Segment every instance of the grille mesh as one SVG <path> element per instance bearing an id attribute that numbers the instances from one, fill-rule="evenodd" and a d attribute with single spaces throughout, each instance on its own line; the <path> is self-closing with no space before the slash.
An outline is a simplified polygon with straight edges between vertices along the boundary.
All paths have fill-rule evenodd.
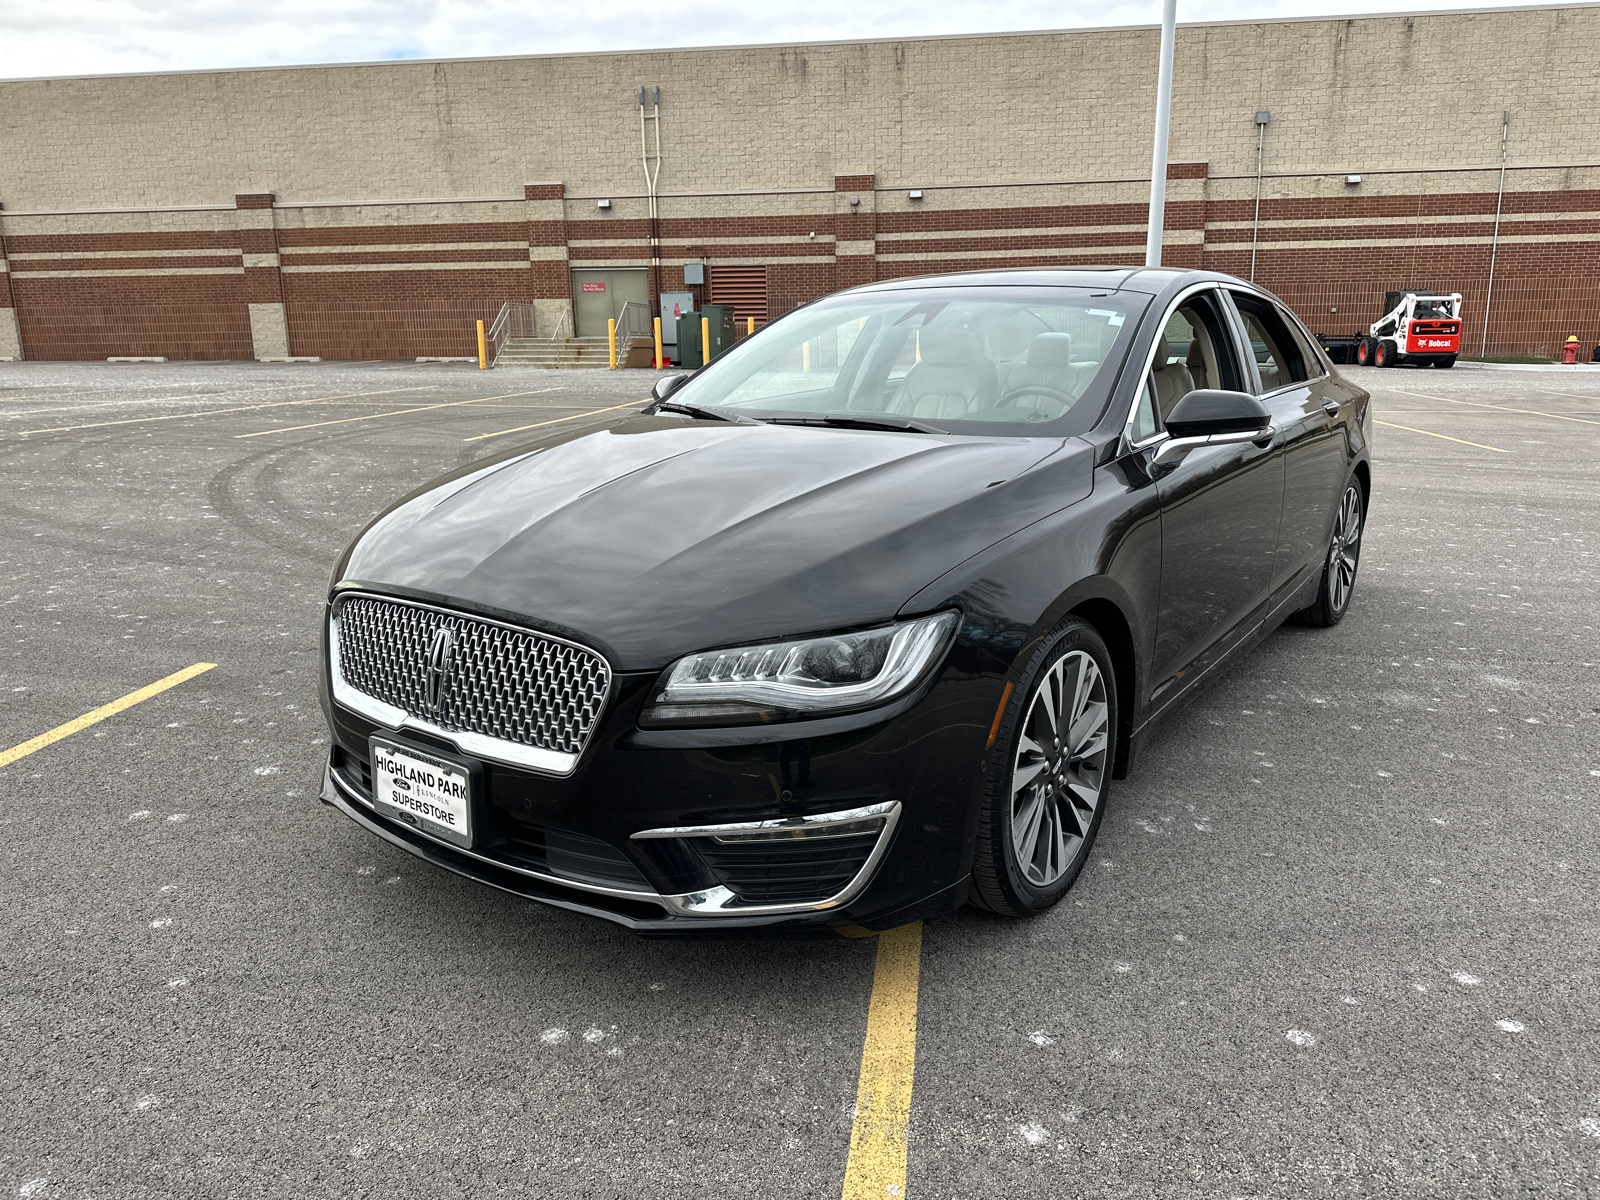
<path id="1" fill-rule="evenodd" d="M 369 696 L 446 729 L 470 732 L 524 746 L 577 755 L 582 749 L 601 712 L 609 682 L 610 670 L 602 657 L 583 648 L 454 613 L 355 595 L 343 600 L 336 611 L 341 670 L 346 683 Z M 437 713 L 426 704 L 429 649 L 436 630 L 449 627 L 455 634 L 454 668 Z"/>

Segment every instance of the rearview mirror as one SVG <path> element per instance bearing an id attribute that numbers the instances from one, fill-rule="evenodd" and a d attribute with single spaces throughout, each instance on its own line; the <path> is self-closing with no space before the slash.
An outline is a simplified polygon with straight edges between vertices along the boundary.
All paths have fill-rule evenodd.
<path id="1" fill-rule="evenodd" d="M 1271 424 L 1271 413 L 1256 397 L 1241 392 L 1213 389 L 1200 389 L 1188 392 L 1178 402 L 1165 419 L 1166 429 L 1173 438 L 1209 437 L 1220 434 L 1261 432 Z"/>
<path id="2" fill-rule="evenodd" d="M 664 401 L 688 380 L 686 373 L 662 378 L 653 385 L 652 392 L 653 398 L 657 401 Z"/>

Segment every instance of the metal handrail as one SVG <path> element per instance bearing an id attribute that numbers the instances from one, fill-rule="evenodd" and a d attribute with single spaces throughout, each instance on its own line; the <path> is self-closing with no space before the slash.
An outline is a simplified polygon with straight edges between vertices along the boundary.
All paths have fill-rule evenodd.
<path id="1" fill-rule="evenodd" d="M 566 309 L 563 313 L 555 328 L 547 340 L 552 343 L 561 340 L 561 333 L 562 329 L 570 324 L 572 314 L 570 309 Z"/>
<path id="2" fill-rule="evenodd" d="M 536 337 L 536 316 L 534 307 L 531 303 L 517 302 L 505 302 L 501 307 L 486 333 L 488 365 L 493 365 L 502 351 L 513 337 Z"/>
<path id="3" fill-rule="evenodd" d="M 624 303 L 617 317 L 617 335 L 619 342 L 635 338 L 649 337 L 653 335 L 653 325 L 649 315 L 649 306 L 643 302 L 629 301 Z"/>

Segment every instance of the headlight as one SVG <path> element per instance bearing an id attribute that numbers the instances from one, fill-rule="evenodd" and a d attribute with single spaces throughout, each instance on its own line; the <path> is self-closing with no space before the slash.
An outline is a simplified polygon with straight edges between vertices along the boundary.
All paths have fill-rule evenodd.
<path id="1" fill-rule="evenodd" d="M 755 724 L 873 708 L 911 690 L 943 654 L 961 618 L 957 612 L 945 612 L 911 621 L 856 633 L 711 651 L 684 657 L 671 666 L 640 720 L 645 725 L 700 725 Z"/>

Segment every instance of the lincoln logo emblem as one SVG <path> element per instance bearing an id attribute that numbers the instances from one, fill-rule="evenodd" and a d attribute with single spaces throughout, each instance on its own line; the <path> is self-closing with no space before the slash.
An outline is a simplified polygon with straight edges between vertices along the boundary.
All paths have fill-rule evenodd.
<path id="1" fill-rule="evenodd" d="M 455 635 L 453 630 L 442 626 L 435 631 L 427 655 L 425 690 L 425 700 L 430 713 L 437 715 L 445 700 L 455 657 Z"/>

